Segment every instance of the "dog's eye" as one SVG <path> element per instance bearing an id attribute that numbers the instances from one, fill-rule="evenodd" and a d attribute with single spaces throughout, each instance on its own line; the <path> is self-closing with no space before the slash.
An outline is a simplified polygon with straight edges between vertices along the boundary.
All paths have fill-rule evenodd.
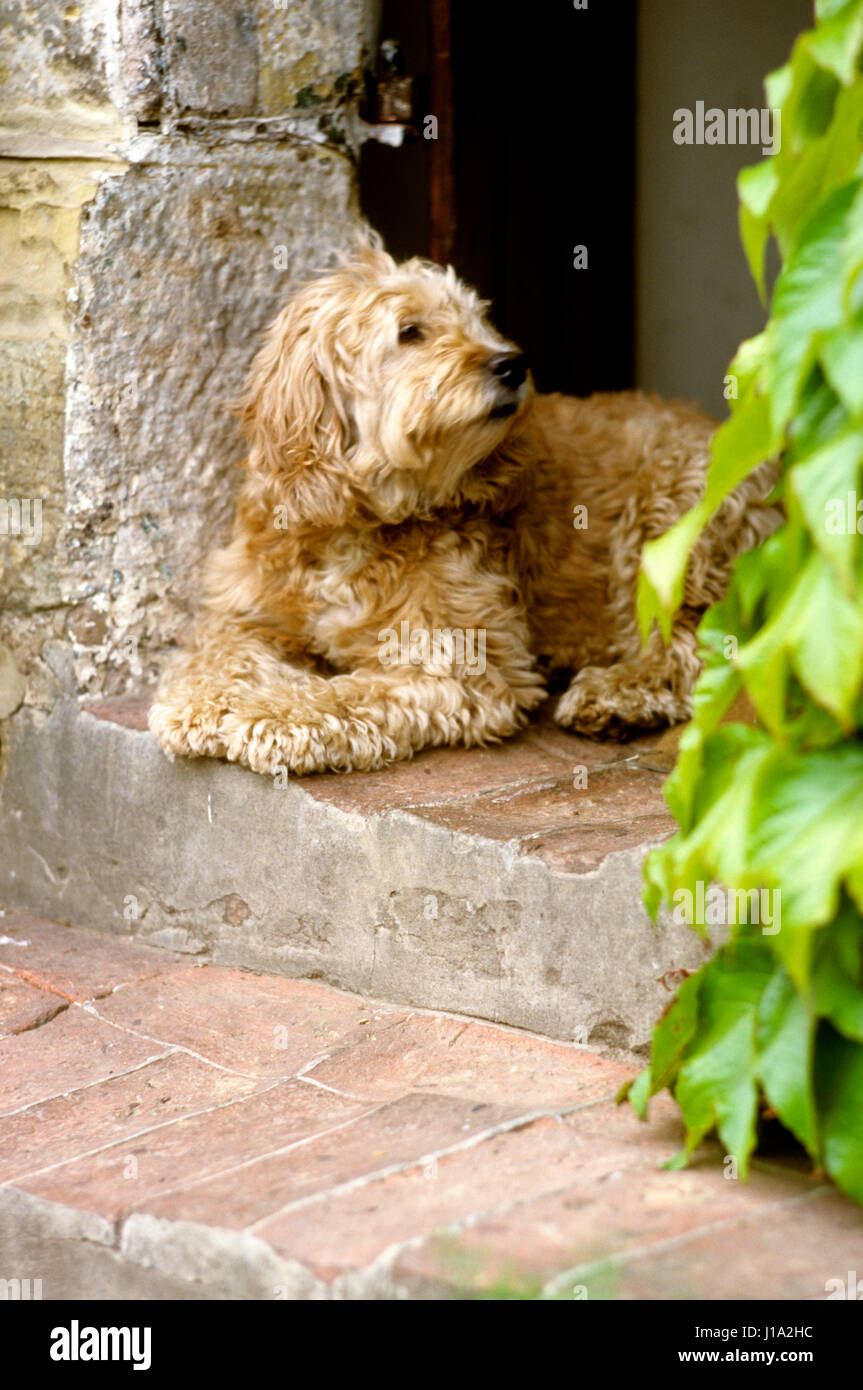
<path id="1" fill-rule="evenodd" d="M 403 345 L 422 340 L 424 336 L 423 331 L 420 326 L 413 322 L 409 322 L 400 326 L 398 338 L 399 343 Z"/>

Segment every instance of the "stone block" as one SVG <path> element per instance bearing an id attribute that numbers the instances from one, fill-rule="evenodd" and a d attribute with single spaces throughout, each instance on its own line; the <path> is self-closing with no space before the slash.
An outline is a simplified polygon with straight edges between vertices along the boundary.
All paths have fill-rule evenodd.
<path id="1" fill-rule="evenodd" d="M 124 129 L 113 103 L 110 78 L 112 43 L 110 8 L 95 0 L 72 3 L 67 0 L 11 0 L 3 15 L 3 61 L 0 70 L 0 128 L 33 134 L 78 135 L 86 139 L 118 137 Z"/>
<path id="2" fill-rule="evenodd" d="M 669 972 L 695 969 L 709 951 L 692 930 L 665 917 L 654 927 L 643 908 L 641 868 L 646 849 L 671 830 L 669 818 L 650 821 L 647 840 L 618 850 L 612 841 L 596 854 L 592 826 L 565 816 L 572 839 L 566 864 L 549 855 L 534 833 L 528 795 L 521 827 L 513 824 L 504 760 L 511 753 L 519 787 L 530 787 L 531 756 L 539 784 L 548 779 L 544 725 L 514 740 L 462 790 L 452 770 L 484 753 L 437 749 L 417 756 L 411 768 L 412 784 L 394 768 L 392 802 L 386 803 L 387 770 L 377 774 L 373 801 L 354 787 L 361 774 L 290 780 L 284 789 L 239 767 L 207 760 L 170 764 L 140 724 L 138 705 L 130 726 L 83 712 L 70 703 L 57 705 L 46 723 L 25 708 L 10 723 L 8 770 L 0 799 L 0 835 L 7 850 L 0 865 L 0 900 L 8 907 L 63 918 L 226 965 L 328 982 L 363 995 L 492 1020 L 605 1051 L 645 1048 L 653 1023 L 670 999 Z M 494 839 L 487 833 L 494 797 L 491 776 L 504 793 L 497 807 L 508 834 Z M 456 829 L 440 823 L 441 806 L 459 812 Z M 578 835 L 591 847 L 589 864 L 582 863 Z M 616 783 L 608 781 L 609 804 L 616 805 Z M 425 783 L 439 792 L 425 800 Z M 441 800 L 449 776 L 450 800 Z"/>

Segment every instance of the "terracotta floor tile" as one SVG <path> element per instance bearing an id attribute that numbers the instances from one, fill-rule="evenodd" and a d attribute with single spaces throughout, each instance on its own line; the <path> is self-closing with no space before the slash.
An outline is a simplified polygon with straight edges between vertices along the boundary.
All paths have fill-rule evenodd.
<path id="1" fill-rule="evenodd" d="M 578 1181 L 476 1221 L 452 1236 L 439 1233 L 413 1249 L 405 1250 L 398 1260 L 399 1275 L 484 1290 L 501 1281 L 514 1286 L 546 1283 L 572 1269 L 595 1266 L 589 1274 L 575 1274 L 571 1285 L 561 1285 L 561 1296 L 574 1296 L 575 1284 L 583 1284 L 589 1299 L 620 1297 L 628 1277 L 617 1263 L 621 1256 L 627 1270 L 626 1251 L 656 1247 L 656 1254 L 631 1259 L 632 1279 L 641 1269 L 663 1264 L 662 1243 L 701 1238 L 692 1234 L 716 1227 L 732 1231 L 742 1219 L 765 1226 L 795 1218 L 798 1200 L 807 1196 L 807 1185 L 793 1174 L 767 1177 L 756 1172 L 747 1184 L 724 1179 L 720 1153 L 708 1163 L 681 1171 L 665 1171 L 645 1150 L 643 1163 L 635 1169 L 581 1176 Z M 717 1239 L 725 1248 L 724 1263 L 739 1267 L 751 1258 L 737 1235 L 737 1254 L 732 1254 L 735 1239 L 712 1231 L 703 1237 L 708 1243 Z M 646 1279 L 636 1297 L 656 1298 L 666 1296 L 647 1289 Z M 794 1205 L 778 1217 L 775 1205 L 786 1201 Z"/>
<path id="2" fill-rule="evenodd" d="M 265 1083 L 236 1076 L 181 1053 L 174 1053 L 135 1070 L 33 1105 L 0 1121 L 0 1181 L 7 1181 L 44 1167 L 71 1159 L 104 1145 L 129 1140 L 131 1136 L 151 1127 L 250 1093 Z"/>
<path id="3" fill-rule="evenodd" d="M 39 1026 L 49 1020 L 65 1007 L 65 1001 L 56 995 L 41 989 L 15 974 L 0 970 L 0 1037 L 16 1034 Z"/>
<path id="4" fill-rule="evenodd" d="M 378 772 L 353 774 L 348 778 L 330 774 L 304 779 L 302 785 L 315 799 L 330 801 L 343 809 L 377 814 L 394 807 L 412 809 L 432 820 L 433 815 L 425 810 L 436 805 L 469 805 L 477 797 L 516 794 L 521 786 L 540 784 L 552 780 L 570 786 L 577 765 L 595 769 L 639 752 L 648 753 L 656 740 L 652 736 L 624 746 L 583 739 L 564 731 L 546 716 L 531 724 L 527 730 L 499 745 L 472 749 L 452 748 L 429 750 Z"/>
<path id="5" fill-rule="evenodd" d="M 425 1155 L 460 1143 L 515 1114 L 517 1110 L 439 1097 L 413 1095 L 381 1107 L 331 1135 L 311 1141 L 285 1154 L 261 1159 L 246 1169 L 241 1180 L 230 1174 L 190 1186 L 163 1199 L 144 1203 L 144 1209 L 155 1215 L 176 1219 L 216 1223 L 236 1228 L 248 1226 L 276 1213 L 287 1204 L 394 1166 L 417 1161 Z"/>
<path id="6" fill-rule="evenodd" d="M 0 937 L 7 936 L 12 940 L 0 943 L 0 962 L 34 984 L 71 1000 L 84 1001 L 108 994 L 117 986 L 167 972 L 176 965 L 188 970 L 188 957 L 144 946 L 129 937 L 115 937 L 106 933 L 57 923 L 8 911 L 0 920 Z"/>
<path id="7" fill-rule="evenodd" d="M 47 1199 L 98 1213 L 111 1220 L 142 1205 L 149 1211 L 159 1206 L 162 1195 L 180 1187 L 180 1195 L 163 1199 L 167 1206 L 182 1204 L 186 1184 L 194 1183 L 212 1173 L 225 1173 L 206 1187 L 221 1191 L 219 1210 L 211 1212 L 211 1224 L 232 1226 L 240 1224 L 234 1215 L 250 1201 L 267 1201 L 267 1189 L 259 1190 L 265 1164 L 237 1168 L 260 1155 L 332 1129 L 369 1109 L 361 1102 L 351 1101 L 301 1081 L 288 1081 L 230 1104 L 148 1131 L 37 1176 L 16 1180 L 16 1186 Z M 338 1146 L 340 1137 L 316 1142 Z"/>
<path id="8" fill-rule="evenodd" d="M 823 1300 L 836 1289 L 827 1282 L 838 1279 L 847 1290 L 851 1270 L 857 1279 L 863 1276 L 863 1211 L 835 1192 L 816 1195 L 776 1211 L 749 1214 L 742 1220 L 700 1232 L 666 1249 L 657 1249 L 635 1259 L 621 1258 L 611 1285 L 613 1296 L 623 1299 L 768 1300 Z M 800 1325 L 806 1318 L 787 1317 L 784 1323 Z"/>
<path id="9" fill-rule="evenodd" d="M 780 1197 L 797 1197 L 806 1187 L 794 1174 L 771 1180 L 758 1173 L 748 1185 L 726 1183 L 718 1156 L 710 1167 L 663 1173 L 661 1145 L 622 1155 L 619 1145 L 608 1153 L 599 1139 L 588 1152 L 558 1120 L 539 1120 L 526 1127 L 488 1138 L 475 1148 L 284 1213 L 257 1227 L 257 1231 L 287 1258 L 302 1260 L 326 1279 L 373 1264 L 387 1248 L 426 1237 L 425 1245 L 403 1252 L 398 1268 L 446 1282 L 458 1276 L 462 1263 L 473 1284 L 499 1277 L 507 1267 L 544 1280 L 585 1260 L 600 1259 L 632 1245 L 672 1238 L 717 1221 L 730 1220 Z M 456 1238 L 433 1239 L 449 1225 L 468 1221 L 467 1229 Z"/>
<path id="10" fill-rule="evenodd" d="M 16 1109 L 132 1069 L 165 1053 L 167 1046 L 134 1037 L 96 1018 L 78 1005 L 65 1010 L 43 1026 L 0 1041 L 0 1116 Z"/>
<path id="11" fill-rule="evenodd" d="M 287 1077 L 317 1058 L 346 1043 L 359 1043 L 398 1023 L 406 1014 L 391 1006 L 371 1006 L 360 999 L 305 982 L 274 976 L 263 976 L 221 967 L 190 967 L 121 990 L 98 1004 L 98 1015 L 166 1042 L 189 1048 L 209 1060 L 250 1076 Z"/>
<path id="12" fill-rule="evenodd" d="M 337 1089 L 379 1100 L 394 1098 L 410 1088 L 499 1104 L 519 1104 L 527 1111 L 575 1105 L 614 1095 L 633 1070 L 607 1061 L 579 1049 L 503 1029 L 436 1016 L 414 1015 L 403 1023 L 380 1033 L 375 1042 L 343 1049 L 312 1069 L 309 1075 Z"/>
<path id="13" fill-rule="evenodd" d="M 382 1005 L 317 984 L 213 966 L 197 967 L 122 939 L 8 914 L 0 920 L 0 998 L 0 1028 L 19 1029 L 0 1039 L 0 1182 L 51 1203 L 117 1220 L 133 1212 L 252 1233 L 282 1257 L 325 1279 L 366 1272 L 390 1250 L 402 1289 L 444 1292 L 539 1286 L 560 1277 L 562 1298 L 578 1296 L 566 1281 L 583 1280 L 589 1299 L 824 1298 L 826 1282 L 863 1269 L 863 1212 L 837 1194 L 817 1189 L 799 1163 L 758 1160 L 749 1184 L 727 1178 L 719 1145 L 705 1145 L 690 1169 L 664 1170 L 683 1142 L 679 1113 L 667 1094 L 653 1100 L 648 1124 L 609 1099 L 632 1070 L 570 1046 L 487 1024 Z M 592 835 L 608 837 L 617 827 L 597 817 L 566 832 L 580 854 Z M 626 791 L 628 774 L 611 771 L 608 785 Z M 528 1120 L 535 1111 L 562 1112 Z M 92 1005 L 73 1001 L 102 994 Z"/>

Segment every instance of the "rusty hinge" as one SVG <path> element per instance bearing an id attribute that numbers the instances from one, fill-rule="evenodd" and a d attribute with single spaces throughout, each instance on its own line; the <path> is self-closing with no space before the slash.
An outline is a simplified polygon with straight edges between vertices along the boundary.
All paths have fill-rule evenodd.
<path id="1" fill-rule="evenodd" d="M 402 45 L 398 39 L 385 39 L 379 45 L 376 72 L 366 74 L 365 95 L 361 113 L 364 120 L 372 126 L 400 126 L 412 134 L 416 134 L 415 111 L 417 84 L 415 77 L 404 75 Z"/>

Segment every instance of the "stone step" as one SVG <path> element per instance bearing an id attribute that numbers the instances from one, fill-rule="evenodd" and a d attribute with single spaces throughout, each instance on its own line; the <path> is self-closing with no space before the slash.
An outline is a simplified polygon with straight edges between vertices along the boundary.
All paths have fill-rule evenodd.
<path id="1" fill-rule="evenodd" d="M 23 710 L 8 725 L 8 768 L 0 799 L 0 903 L 115 933 L 133 933 L 148 943 L 222 964 L 310 979 L 391 1001 L 489 1019 L 612 1052 L 645 1048 L 653 1022 L 672 997 L 677 972 L 699 966 L 706 950 L 692 931 L 665 918 L 654 928 L 641 903 L 643 857 L 674 828 L 662 796 L 662 776 L 670 761 L 663 739 L 645 738 L 623 746 L 591 742 L 563 732 L 546 717 L 510 742 L 486 749 L 433 750 L 382 771 L 275 781 L 214 760 L 169 764 L 146 729 L 146 699 L 123 699 L 81 709 L 71 702 L 58 704 L 48 718 Z"/>
<path id="2" fill-rule="evenodd" d="M 817 1299 L 858 1265 L 863 1212 L 816 1182 L 792 1158 L 757 1161 L 748 1182 L 733 1181 L 719 1147 L 706 1144 L 684 1172 L 662 1168 L 683 1144 L 680 1122 L 669 1098 L 656 1098 L 646 1125 L 614 1096 L 633 1069 L 574 1046 L 452 1015 L 405 1009 L 317 984 L 216 966 L 125 938 L 6 913 L 0 929 L 0 1278 L 40 1283 L 42 1299 L 369 1299 L 551 1296 L 569 1299 Z"/>

